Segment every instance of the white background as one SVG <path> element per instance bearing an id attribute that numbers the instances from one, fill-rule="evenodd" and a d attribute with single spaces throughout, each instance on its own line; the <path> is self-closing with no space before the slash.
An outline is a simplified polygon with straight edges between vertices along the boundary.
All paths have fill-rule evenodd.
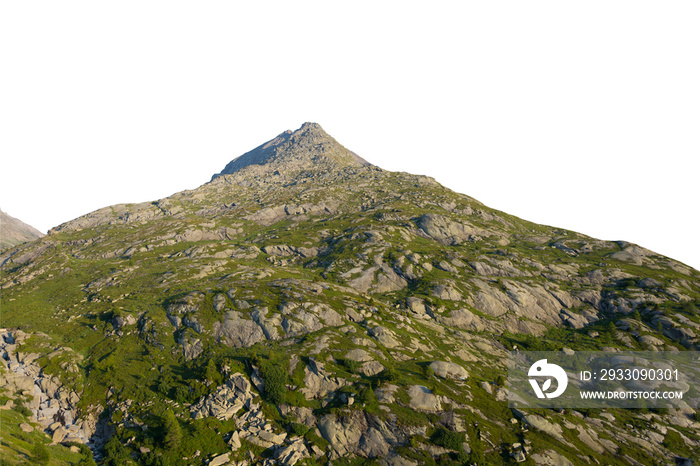
<path id="1" fill-rule="evenodd" d="M 151 201 L 205 183 L 232 159 L 283 132 L 314 120 L 341 143 L 381 168 L 431 175 L 447 187 L 469 195 L 494 208 L 534 221 L 578 231 L 602 239 L 632 241 L 700 269 L 698 186 L 700 140 L 700 3 L 693 1 L 554 1 L 424 2 L 234 2 L 230 1 L 4 2 L 0 5 L 0 99 L 1 209 L 43 231 L 100 207 L 118 203 Z"/>

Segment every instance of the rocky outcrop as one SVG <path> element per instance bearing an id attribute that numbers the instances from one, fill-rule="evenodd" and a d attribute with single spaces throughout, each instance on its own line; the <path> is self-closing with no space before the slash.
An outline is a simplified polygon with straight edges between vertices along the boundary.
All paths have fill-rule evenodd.
<path id="1" fill-rule="evenodd" d="M 321 398 L 347 384 L 348 382 L 338 377 L 333 377 L 324 370 L 324 364 L 318 361 L 313 358 L 309 358 L 309 363 L 304 369 L 304 382 L 305 386 L 299 390 L 308 400 Z"/>
<path id="2" fill-rule="evenodd" d="M 481 236 L 488 235 L 489 233 L 466 223 L 455 222 L 444 216 L 436 214 L 423 214 L 416 222 L 419 229 L 429 237 L 444 245 L 457 245 L 469 241 L 477 241 Z"/>
<path id="3" fill-rule="evenodd" d="M 38 365 L 34 362 L 39 355 L 23 354 L 16 352 L 17 345 L 27 339 L 29 335 L 19 330 L 11 331 L 4 329 L 0 329 L 0 386 L 8 389 L 12 393 L 20 393 L 27 397 L 31 400 L 28 407 L 32 410 L 32 421 L 36 422 L 51 435 L 54 442 L 72 441 L 82 443 L 87 443 L 94 432 L 94 426 L 86 420 L 77 418 L 77 405 L 80 400 L 79 396 L 56 377 L 44 373 Z"/>
<path id="4" fill-rule="evenodd" d="M 405 436 L 397 429 L 387 424 L 377 417 L 365 413 L 361 411 L 352 411 L 339 418 L 333 414 L 329 414 L 320 419 L 318 423 L 318 428 L 322 435 L 331 445 L 336 456 L 344 456 L 350 453 L 356 455 L 369 458 L 383 457 L 388 454 L 392 446 L 403 443 Z"/>
<path id="5" fill-rule="evenodd" d="M 215 338 L 231 347 L 248 347 L 255 343 L 266 339 L 263 329 L 257 323 L 252 320 L 245 319 L 240 312 L 229 310 L 226 313 L 223 323 L 219 322 L 214 323 L 212 330 Z"/>
<path id="6" fill-rule="evenodd" d="M 227 420 L 232 418 L 244 407 L 250 409 L 252 403 L 253 395 L 251 392 L 251 384 L 242 374 L 236 373 L 223 385 L 219 386 L 215 392 L 208 396 L 204 397 L 198 402 L 190 408 L 192 418 L 199 419 L 206 417 L 214 417 L 221 420 Z"/>

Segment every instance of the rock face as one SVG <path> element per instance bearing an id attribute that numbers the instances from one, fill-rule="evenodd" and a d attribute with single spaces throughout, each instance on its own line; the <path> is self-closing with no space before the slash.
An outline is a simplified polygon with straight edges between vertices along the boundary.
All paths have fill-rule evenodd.
<path id="1" fill-rule="evenodd" d="M 465 195 L 452 192 L 426 176 L 387 172 L 358 158 L 313 123 L 285 133 L 236 159 L 201 187 L 152 202 L 112 205 L 61 225 L 42 238 L 0 251 L 1 323 L 9 328 L 0 353 L 0 377 L 8 405 L 23 400 L 36 418 L 21 420 L 63 442 L 83 435 L 96 441 L 116 436 L 136 462 L 260 464 L 359 462 L 369 459 L 391 465 L 444 463 L 469 455 L 473 461 L 499 464 L 504 458 L 554 464 L 607 463 L 613 455 L 628 463 L 652 464 L 669 456 L 675 428 L 690 450 L 700 447 L 700 424 L 696 423 L 697 392 L 690 390 L 675 410 L 625 413 L 539 410 L 535 413 L 492 408 L 508 399 L 507 352 L 543 349 L 616 351 L 625 350 L 680 351 L 700 349 L 700 272 L 630 243 L 602 241 L 570 231 L 531 223 L 490 208 Z M 170 413 L 178 420 L 184 440 L 177 449 L 164 447 L 178 438 Z M 52 417 L 64 411 L 65 425 Z"/>
<path id="2" fill-rule="evenodd" d="M 44 234 L 27 224 L 11 216 L 0 210 L 0 249 L 16 245 L 42 237 Z"/>

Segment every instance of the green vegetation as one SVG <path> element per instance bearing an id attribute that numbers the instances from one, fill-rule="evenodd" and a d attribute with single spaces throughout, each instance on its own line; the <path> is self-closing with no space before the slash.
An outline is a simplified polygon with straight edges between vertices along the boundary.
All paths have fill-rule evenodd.
<path id="1" fill-rule="evenodd" d="M 274 404 L 279 404 L 284 401 L 287 391 L 286 387 L 287 375 L 282 367 L 278 365 L 269 364 L 261 365 L 260 373 L 265 383 L 265 389 L 264 396 L 267 401 Z"/>
<path id="2" fill-rule="evenodd" d="M 431 436 L 431 440 L 434 444 L 451 450 L 462 451 L 462 445 L 465 441 L 465 437 L 463 433 L 456 432 L 443 428 L 438 428 Z"/>

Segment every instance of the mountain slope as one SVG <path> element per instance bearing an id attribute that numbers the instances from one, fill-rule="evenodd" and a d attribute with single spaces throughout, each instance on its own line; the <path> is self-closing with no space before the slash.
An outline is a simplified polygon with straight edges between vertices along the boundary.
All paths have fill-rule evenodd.
<path id="1" fill-rule="evenodd" d="M 43 233 L 15 218 L 10 216 L 1 210 L 0 211 L 0 249 L 16 245 L 42 237 Z"/>
<path id="2" fill-rule="evenodd" d="M 50 396 L 80 422 L 76 435 L 102 443 L 110 436 L 146 465 L 158 455 L 175 463 L 185 456 L 195 463 L 228 453 L 230 460 L 249 461 L 248 449 L 259 459 L 288 464 L 305 457 L 311 463 L 348 458 L 375 458 L 389 464 L 431 463 L 437 461 L 503 462 L 520 451 L 534 461 L 628 463 L 633 460 L 645 464 L 683 452 L 662 442 L 668 429 L 681 431 L 689 447 L 699 447 L 698 423 L 692 418 L 698 399 L 690 398 L 686 409 L 660 413 L 613 411 L 612 421 L 594 410 L 513 412 L 505 401 L 506 352 L 511 349 L 592 349 L 682 350 L 698 348 L 700 272 L 630 243 L 603 241 L 561 229 L 534 224 L 492 209 L 425 176 L 388 172 L 358 159 L 314 124 L 306 124 L 236 159 L 208 184 L 150 203 L 110 206 L 61 225 L 39 241 L 0 254 L 2 267 L 3 327 L 12 328 L 17 364 L 28 353 L 38 375 L 53 382 Z M 569 426 L 562 437 L 551 425 Z M 40 418 L 46 411 L 33 405 Z M 636 438 L 646 439 L 642 450 Z"/>

